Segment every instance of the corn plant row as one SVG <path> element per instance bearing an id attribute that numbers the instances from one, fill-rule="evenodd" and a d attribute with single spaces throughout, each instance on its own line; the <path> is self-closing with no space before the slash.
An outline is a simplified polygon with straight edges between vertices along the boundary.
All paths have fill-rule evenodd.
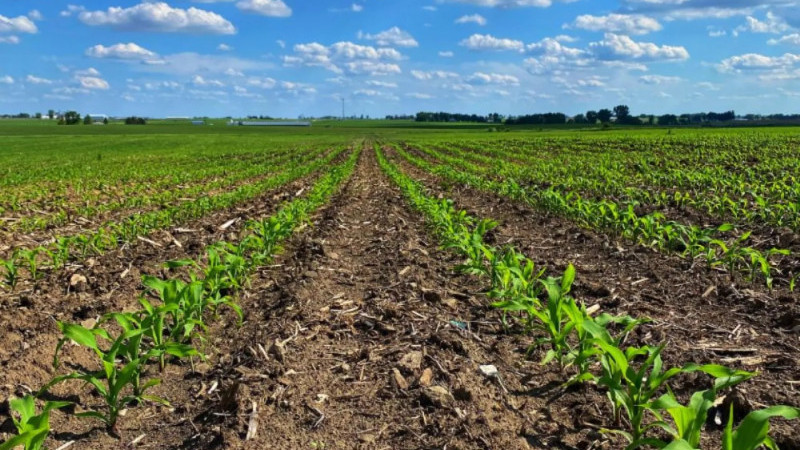
<path id="1" fill-rule="evenodd" d="M 209 197 L 204 197 L 172 207 L 143 214 L 136 214 L 120 222 L 111 222 L 88 234 L 58 237 L 49 245 L 32 248 L 18 248 L 11 251 L 11 256 L 4 260 L 0 259 L 0 265 L 3 269 L 3 277 L 0 281 L 12 292 L 24 275 L 20 269 L 25 268 L 29 279 L 34 282 L 38 281 L 43 274 L 44 263 L 49 265 L 45 268 L 56 270 L 72 260 L 85 258 L 89 255 L 99 255 L 115 248 L 122 243 L 131 242 L 153 231 L 184 223 L 189 220 L 199 218 L 213 211 L 223 209 L 254 198 L 267 190 L 273 189 L 312 173 L 332 162 L 343 152 L 345 148 L 340 148 L 319 159 L 317 151 L 297 156 L 288 163 L 286 169 L 257 183 L 241 186 L 232 191 Z"/>
<path id="2" fill-rule="evenodd" d="M 0 170 L 0 191 L 5 202 L 9 194 L 15 194 L 22 202 L 51 197 L 67 193 L 80 196 L 110 186 L 121 186 L 144 183 L 157 183 L 166 179 L 180 178 L 201 167 L 221 166 L 220 161 L 250 161 L 257 163 L 266 155 L 274 152 L 276 147 L 282 150 L 296 148 L 292 142 L 282 143 L 272 140 L 268 149 L 262 148 L 257 140 L 249 141 L 204 140 L 200 142 L 190 142 L 180 136 L 118 137 L 110 140 L 85 137 L 56 141 L 55 150 L 53 136 L 39 140 L 26 137 L 20 142 L 5 138 L 3 159 L 13 170 Z"/>
<path id="3" fill-rule="evenodd" d="M 585 197 L 596 199 L 612 197 L 621 203 L 638 203 L 650 206 L 685 208 L 690 207 L 718 218 L 753 224 L 763 224 L 800 229 L 800 187 L 795 180 L 800 164 L 793 155 L 792 139 L 749 139 L 750 145 L 737 148 L 735 144 L 746 139 L 738 138 L 699 143 L 696 138 L 663 143 L 663 148 L 653 148 L 653 138 L 633 140 L 627 139 L 595 140 L 589 149 L 576 143 L 575 139 L 561 140 L 559 147 L 545 149 L 514 144 L 496 145 L 445 146 L 451 151 L 491 167 L 498 161 L 519 160 L 520 164 L 510 164 L 518 180 L 578 193 Z"/>
<path id="4" fill-rule="evenodd" d="M 128 208 L 141 208 L 155 205 L 166 206 L 172 201 L 181 198 L 189 198 L 212 191 L 238 185 L 244 180 L 255 177 L 262 176 L 283 165 L 293 157 L 292 152 L 275 153 L 262 161 L 233 161 L 224 165 L 195 169 L 188 174 L 177 177 L 171 177 L 152 184 L 134 184 L 112 191 L 117 199 L 103 202 L 96 192 L 85 195 L 79 204 L 68 203 L 68 197 L 51 197 L 46 200 L 46 205 L 36 206 L 32 209 L 45 208 L 52 211 L 46 215 L 33 215 L 23 217 L 6 225 L 6 229 L 27 232 L 67 224 L 76 217 L 90 219 L 101 214 Z M 30 210 L 32 205 L 25 205 L 26 209 Z M 179 188 L 167 189 L 167 185 Z M 200 179 L 205 181 L 197 183 Z"/>
<path id="5" fill-rule="evenodd" d="M 504 324 L 511 317 L 517 319 L 525 331 L 533 335 L 532 350 L 543 345 L 547 350 L 542 363 L 557 362 L 563 370 L 571 369 L 576 373 L 564 385 L 591 381 L 605 391 L 614 412 L 614 422 L 618 427 L 625 422 L 628 428 L 604 429 L 606 433 L 618 434 L 628 442 L 626 450 L 650 446 L 675 450 L 698 449 L 706 419 L 720 392 L 752 377 L 753 373 L 737 370 L 714 364 L 699 365 L 691 363 L 664 371 L 661 355 L 665 345 L 625 346 L 626 336 L 637 326 L 648 321 L 627 316 L 613 316 L 605 313 L 595 318 L 569 294 L 576 273 L 571 264 L 560 277 L 545 276 L 545 269 L 536 269 L 534 262 L 512 247 L 495 248 L 484 241 L 484 235 L 497 224 L 487 219 L 479 220 L 455 208 L 452 201 L 426 195 L 422 185 L 404 174 L 385 158 L 377 145 L 375 149 L 380 167 L 401 190 L 413 207 L 422 212 L 445 248 L 453 250 L 466 260 L 456 270 L 486 278 L 490 283 L 487 296 L 492 300 L 492 306 L 502 311 Z M 722 448 L 726 450 L 755 450 L 763 444 L 776 448 L 768 434 L 770 417 L 780 416 L 788 419 L 800 417 L 800 409 L 783 405 L 750 412 L 734 430 L 732 410 L 722 437 Z M 681 405 L 667 383 L 681 373 L 703 372 L 714 379 L 710 389 L 694 393 L 687 405 Z M 654 429 L 660 429 L 672 437 L 666 441 L 655 436 Z"/>
<path id="6" fill-rule="evenodd" d="M 216 316 L 220 308 L 227 307 L 235 311 L 241 324 L 244 315 L 234 296 L 245 286 L 254 270 L 270 262 L 277 251 L 279 243 L 289 237 L 297 227 L 308 220 L 310 214 L 326 203 L 341 184 L 352 174 L 360 153 L 357 149 L 341 164 L 332 168 L 318 180 L 308 194 L 285 205 L 272 217 L 247 223 L 248 235 L 238 243 L 219 242 L 207 247 L 205 258 L 171 261 L 165 264 L 168 268 L 188 267 L 190 275 L 188 281 L 178 277 L 163 279 L 147 276 L 143 277 L 144 292 L 158 299 L 152 303 L 144 294 L 139 300 L 142 307 L 140 311 L 107 314 L 92 328 L 61 322 L 57 323 L 63 335 L 56 349 L 53 366 L 58 368 L 60 350 L 65 343 L 72 342 L 94 352 L 102 369 L 98 371 L 79 370 L 55 377 L 37 392 L 37 398 L 56 385 L 71 380 L 78 380 L 90 385 L 104 402 L 103 407 L 79 413 L 75 416 L 99 419 L 112 435 L 118 435 L 117 426 L 121 411 L 134 404 L 152 403 L 168 405 L 168 400 L 147 393 L 151 388 L 160 384 L 161 380 L 150 376 L 151 366 L 157 366 L 162 373 L 168 361 L 206 357 L 196 344 L 205 342 L 209 314 Z M 0 445 L 0 450 L 9 450 L 21 445 L 27 450 L 41 448 L 50 430 L 49 411 L 67 406 L 69 402 L 46 402 L 41 414 L 36 415 L 34 396 L 10 401 L 11 409 L 20 416 L 14 419 L 18 434 Z"/>
<path id="7" fill-rule="evenodd" d="M 790 250 L 774 248 L 762 251 L 747 245 L 751 232 L 746 232 L 736 237 L 726 239 L 724 235 L 735 228 L 729 223 L 716 227 L 703 227 L 668 221 L 659 213 L 640 215 L 635 212 L 633 205 L 621 206 L 611 201 L 585 199 L 572 192 L 565 193 L 553 188 L 541 189 L 521 185 L 512 177 L 502 177 L 495 179 L 474 173 L 470 169 L 458 170 L 453 166 L 470 167 L 469 163 L 428 149 L 423 151 L 448 164 L 432 164 L 400 148 L 395 149 L 401 156 L 419 168 L 449 180 L 524 202 L 536 208 L 560 215 L 576 221 L 586 227 L 613 231 L 628 239 L 665 251 L 676 252 L 687 258 L 704 260 L 709 267 L 725 267 L 731 276 L 741 272 L 750 282 L 759 276 L 771 290 L 777 269 L 776 258 L 790 254 Z M 790 288 L 794 288 L 794 278 L 788 281 Z"/>
<path id="8" fill-rule="evenodd" d="M 189 157 L 167 162 L 164 158 L 155 158 L 151 161 L 140 156 L 117 164 L 108 163 L 103 160 L 101 154 L 93 161 L 86 161 L 71 170 L 55 170 L 50 178 L 55 177 L 52 181 L 45 181 L 33 176 L 23 168 L 19 168 L 11 176 L 29 177 L 24 184 L 12 184 L 0 189 L 0 213 L 33 208 L 45 209 L 51 206 L 66 206 L 68 199 L 78 197 L 82 201 L 93 201 L 101 194 L 128 196 L 138 194 L 145 188 L 156 190 L 197 180 L 205 174 L 210 177 L 217 173 L 225 173 L 228 164 L 223 165 L 218 162 L 222 160 L 234 165 L 240 164 L 245 168 L 249 163 L 257 164 L 279 152 L 267 151 L 261 154 L 241 155 L 237 158 L 232 155 L 221 154 L 214 158 L 198 156 L 194 158 Z M 54 170 L 39 162 L 42 171 Z"/>

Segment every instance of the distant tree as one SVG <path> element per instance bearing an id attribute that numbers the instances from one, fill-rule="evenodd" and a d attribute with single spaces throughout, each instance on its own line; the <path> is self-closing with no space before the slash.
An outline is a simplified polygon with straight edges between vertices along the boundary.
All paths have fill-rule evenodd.
<path id="1" fill-rule="evenodd" d="M 672 114 L 666 114 L 658 117 L 658 125 L 666 126 L 673 125 L 678 125 L 678 118 L 676 115 Z"/>
<path id="2" fill-rule="evenodd" d="M 108 125 L 109 122 L 107 117 L 103 119 L 103 123 L 104 125 Z"/>
<path id="3" fill-rule="evenodd" d="M 610 122 L 612 116 L 612 112 L 610 110 L 606 109 L 602 109 L 597 112 L 597 117 L 600 121 L 602 123 L 606 123 Z"/>
<path id="4" fill-rule="evenodd" d="M 630 116 L 630 111 L 628 105 L 618 105 L 613 108 L 614 114 L 616 118 L 618 123 L 627 123 Z"/>
<path id="5" fill-rule="evenodd" d="M 48 113 L 48 117 L 51 121 L 55 116 L 55 111 L 53 109 L 49 109 L 47 115 Z"/>
<path id="6" fill-rule="evenodd" d="M 598 113 L 593 110 L 589 110 L 591 111 L 587 111 L 586 115 L 587 123 L 592 124 L 596 124 L 598 120 Z"/>
<path id="7" fill-rule="evenodd" d="M 71 125 L 75 125 L 81 123 L 81 115 L 75 111 L 67 111 L 63 116 L 59 122 L 59 124 Z"/>
<path id="8" fill-rule="evenodd" d="M 146 124 L 146 120 L 144 118 L 133 116 L 132 116 L 125 119 L 125 124 L 128 125 L 144 125 Z"/>
<path id="9" fill-rule="evenodd" d="M 42 119 L 42 113 L 38 113 L 38 111 L 35 115 L 35 118 L 38 119 Z"/>
<path id="10" fill-rule="evenodd" d="M 86 125 L 91 125 L 93 124 L 93 120 L 89 114 L 88 114 L 84 117 L 83 122 L 83 124 Z"/>
<path id="11" fill-rule="evenodd" d="M 577 114 L 573 119 L 574 123 L 579 124 L 584 124 L 588 123 L 587 117 L 583 114 Z"/>

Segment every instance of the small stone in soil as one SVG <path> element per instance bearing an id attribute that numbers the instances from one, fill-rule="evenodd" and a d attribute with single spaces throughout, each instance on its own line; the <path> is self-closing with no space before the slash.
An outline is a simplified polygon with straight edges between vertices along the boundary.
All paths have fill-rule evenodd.
<path id="1" fill-rule="evenodd" d="M 403 376 L 398 369 L 394 368 L 393 371 L 393 378 L 395 383 L 398 388 L 402 390 L 406 390 L 409 388 L 409 384 Z"/>
<path id="2" fill-rule="evenodd" d="M 433 372 L 430 368 L 426 368 L 423 372 L 419 380 L 419 384 L 422 386 L 430 386 L 433 376 Z"/>
<path id="3" fill-rule="evenodd" d="M 422 352 L 415 351 L 405 354 L 401 359 L 399 363 L 400 367 L 404 368 L 412 372 L 420 369 L 423 357 Z"/>

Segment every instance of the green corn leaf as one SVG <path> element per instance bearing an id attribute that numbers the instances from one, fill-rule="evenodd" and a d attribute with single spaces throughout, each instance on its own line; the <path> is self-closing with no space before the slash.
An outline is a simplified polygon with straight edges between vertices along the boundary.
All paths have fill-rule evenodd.
<path id="1" fill-rule="evenodd" d="M 780 405 L 751 412 L 744 418 L 735 431 L 731 432 L 732 424 L 732 419 L 730 420 L 727 428 L 723 433 L 723 443 L 730 445 L 724 450 L 755 450 L 766 442 L 768 438 L 769 426 L 770 419 L 774 417 L 781 417 L 788 420 L 800 418 L 800 408 Z M 733 416 L 731 409 L 731 419 Z"/>

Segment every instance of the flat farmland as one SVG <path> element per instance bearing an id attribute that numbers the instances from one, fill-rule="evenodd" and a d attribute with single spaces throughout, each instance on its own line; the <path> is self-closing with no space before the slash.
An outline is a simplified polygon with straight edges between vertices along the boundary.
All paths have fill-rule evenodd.
<path id="1" fill-rule="evenodd" d="M 0 443 L 0 449 L 42 442 L 49 448 L 369 448 L 758 449 L 763 443 L 784 449 L 800 449 L 797 421 L 800 408 L 800 239 L 800 131 L 793 128 L 768 129 L 524 130 L 488 133 L 486 125 L 415 128 L 409 123 L 380 127 L 375 122 L 317 123 L 307 129 L 259 129 L 171 124 L 95 127 L 0 124 Z"/>

